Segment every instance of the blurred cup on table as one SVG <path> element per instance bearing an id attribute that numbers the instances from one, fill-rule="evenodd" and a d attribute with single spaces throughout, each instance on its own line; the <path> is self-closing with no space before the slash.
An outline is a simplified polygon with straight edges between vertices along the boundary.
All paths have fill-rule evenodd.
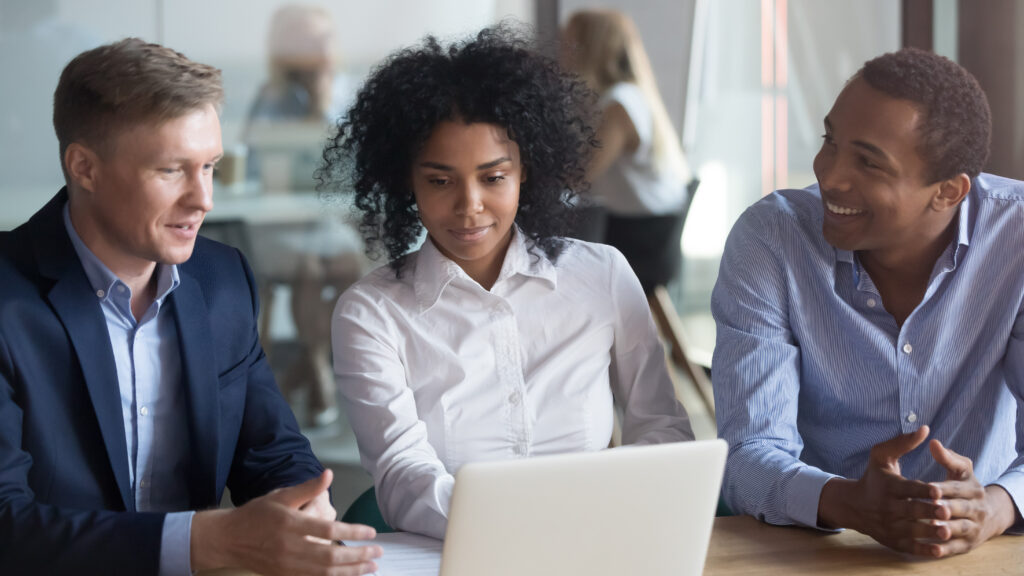
<path id="1" fill-rule="evenodd" d="M 247 146 L 240 144 L 226 149 L 223 156 L 218 164 L 218 179 L 221 184 L 227 187 L 243 184 L 246 179 L 246 160 L 248 153 Z"/>

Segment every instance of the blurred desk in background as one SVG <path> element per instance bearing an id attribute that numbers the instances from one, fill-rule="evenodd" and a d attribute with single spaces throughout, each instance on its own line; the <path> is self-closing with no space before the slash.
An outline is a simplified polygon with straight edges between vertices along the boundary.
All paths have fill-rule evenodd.
<path id="1" fill-rule="evenodd" d="M 325 217 L 343 217 L 351 214 L 348 205 L 342 202 L 331 203 L 323 201 L 317 192 L 309 190 L 291 192 L 259 193 L 259 184 L 239 184 L 224 188 L 215 184 L 214 208 L 206 217 L 206 222 L 230 220 L 242 220 L 249 224 L 288 223 L 312 222 Z M 49 201 L 58 191 L 60 187 L 46 188 L 18 188 L 5 187 L 0 189 L 0 230 L 12 230 L 26 221 Z"/>

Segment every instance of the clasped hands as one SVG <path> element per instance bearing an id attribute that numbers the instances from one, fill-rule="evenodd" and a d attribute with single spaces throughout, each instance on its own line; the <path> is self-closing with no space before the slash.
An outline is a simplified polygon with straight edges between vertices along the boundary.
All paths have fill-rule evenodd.
<path id="1" fill-rule="evenodd" d="M 325 470 L 320 476 L 296 486 L 275 490 L 234 509 L 199 512 L 193 517 L 191 535 L 191 561 L 193 570 L 205 570 L 224 567 L 238 567 L 248 569 L 264 576 L 286 575 L 327 574 L 337 576 L 366 574 L 378 569 L 374 560 L 382 554 L 379 546 L 348 547 L 335 544 L 337 540 L 368 540 L 376 537 L 372 527 L 335 521 L 336 513 L 329 500 L 327 490 L 333 478 L 331 470 Z"/>
<path id="2" fill-rule="evenodd" d="M 859 480 L 833 478 L 823 487 L 819 503 L 819 526 L 851 528 L 868 535 L 885 546 L 912 554 L 939 558 L 967 552 L 1012 526 L 1017 518 L 1016 509 L 1008 493 L 998 485 L 983 487 L 974 474 L 972 460 L 944 446 L 936 438 L 929 442 L 930 455 L 948 471 L 946 481 L 928 483 L 903 477 L 900 470 L 899 459 L 922 444 L 930 434 L 927 426 L 874 446 L 864 474 Z"/>

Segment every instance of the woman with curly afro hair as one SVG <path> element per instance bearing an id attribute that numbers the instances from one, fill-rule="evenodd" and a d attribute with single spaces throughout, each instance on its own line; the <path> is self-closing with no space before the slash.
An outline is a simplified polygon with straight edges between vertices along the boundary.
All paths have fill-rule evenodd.
<path id="1" fill-rule="evenodd" d="M 593 134 L 589 113 L 593 98 L 585 86 L 508 27 L 496 27 L 447 48 L 430 36 L 420 46 L 396 52 L 372 73 L 326 151 L 321 181 L 330 191 L 352 186 L 369 249 L 385 250 L 391 261 L 354 285 L 340 297 L 331 323 L 336 380 L 365 465 L 373 477 L 382 514 L 391 527 L 443 538 L 456 469 L 467 462 L 603 449 L 610 445 L 616 404 L 621 408 L 623 443 L 654 443 L 693 439 L 687 415 L 676 399 L 642 289 L 622 256 L 610 247 L 562 238 L 571 213 L 571 197 L 581 186 Z M 409 253 L 425 228 L 426 238 L 419 249 Z"/>

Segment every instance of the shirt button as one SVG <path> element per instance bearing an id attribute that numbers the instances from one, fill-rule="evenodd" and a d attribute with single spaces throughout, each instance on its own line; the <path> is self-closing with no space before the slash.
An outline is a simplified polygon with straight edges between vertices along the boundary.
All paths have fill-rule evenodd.
<path id="1" fill-rule="evenodd" d="M 521 396 L 519 392 L 515 391 L 509 395 L 508 400 L 510 404 L 515 405 L 519 403 Z"/>
<path id="2" fill-rule="evenodd" d="M 103 298 L 105 295 L 105 291 L 101 289 L 99 290 L 97 290 L 96 294 L 99 298 Z"/>
<path id="3" fill-rule="evenodd" d="M 521 456 L 525 454 L 525 448 L 522 444 L 519 444 L 515 445 L 513 450 L 515 454 Z"/>
<path id="4" fill-rule="evenodd" d="M 140 409 L 140 413 L 142 416 L 146 416 L 149 414 L 149 410 L 147 406 L 142 406 Z"/>
<path id="5" fill-rule="evenodd" d="M 866 301 L 866 305 L 870 308 L 874 308 L 875 307 L 877 303 L 875 299 L 871 298 L 870 298 Z"/>
<path id="6" fill-rule="evenodd" d="M 915 423 L 916 422 L 918 418 L 916 414 L 917 413 L 912 412 L 908 414 L 906 418 L 907 422 L 911 423 Z"/>
<path id="7" fill-rule="evenodd" d="M 120 293 L 126 292 L 125 291 L 126 289 L 124 285 L 118 285 L 117 288 Z"/>
<path id="8" fill-rule="evenodd" d="M 902 349 L 904 353 L 908 354 L 908 355 L 912 353 L 913 349 L 913 348 L 910 343 L 905 343 Z"/>
<path id="9" fill-rule="evenodd" d="M 149 485 L 150 484 L 148 480 L 143 479 L 143 480 L 140 481 L 140 487 L 145 488 L 147 488 Z"/>

